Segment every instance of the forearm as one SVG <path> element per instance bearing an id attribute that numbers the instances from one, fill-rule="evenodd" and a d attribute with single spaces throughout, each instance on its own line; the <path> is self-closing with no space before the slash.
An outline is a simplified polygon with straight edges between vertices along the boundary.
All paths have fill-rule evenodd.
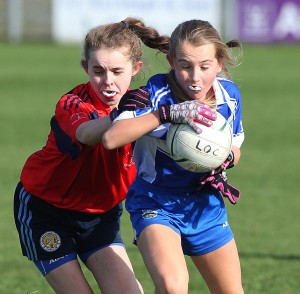
<path id="1" fill-rule="evenodd" d="M 76 139 L 82 143 L 91 146 L 98 144 L 102 139 L 102 137 L 104 133 L 111 125 L 111 121 L 109 116 L 108 116 L 98 119 L 91 120 L 81 124 L 77 129 L 76 132 Z"/>
<path id="2" fill-rule="evenodd" d="M 115 122 L 109 130 L 102 136 L 102 141 L 106 149 L 114 149 L 125 145 L 135 141 L 139 138 L 158 127 L 162 123 L 171 123 L 175 124 L 180 123 L 184 123 L 188 124 L 199 133 L 202 131 L 198 123 L 208 126 L 212 126 L 212 121 L 216 120 L 216 113 L 202 103 L 194 100 L 192 101 L 187 101 L 177 104 L 168 105 L 164 104 L 160 105 L 158 110 L 152 112 L 145 115 L 134 118 L 120 120 Z"/>
<path id="3" fill-rule="evenodd" d="M 159 119 L 158 111 L 155 111 L 148 114 L 138 117 L 129 119 L 125 119 L 117 121 L 103 134 L 102 141 L 105 148 L 111 150 L 125 145 L 135 141 L 139 138 L 158 127 L 161 123 Z"/>
<path id="4" fill-rule="evenodd" d="M 241 156 L 241 153 L 240 148 L 236 147 L 237 146 L 232 146 L 232 150 L 234 154 L 234 162 L 233 162 L 235 166 L 239 161 Z"/>

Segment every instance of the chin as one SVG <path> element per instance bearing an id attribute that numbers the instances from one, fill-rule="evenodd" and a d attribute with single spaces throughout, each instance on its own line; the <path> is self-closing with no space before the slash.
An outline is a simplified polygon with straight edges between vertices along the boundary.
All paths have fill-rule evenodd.
<path id="1" fill-rule="evenodd" d="M 107 100 L 106 103 L 108 105 L 111 107 L 117 107 L 120 100 L 120 99 L 115 100 L 117 99 L 113 99 L 111 100 Z"/>
<path id="2" fill-rule="evenodd" d="M 199 98 L 198 99 L 199 95 L 196 95 L 198 94 L 191 92 L 193 93 L 189 92 L 187 96 L 189 99 L 190 100 L 198 100 Z"/>
<path id="3" fill-rule="evenodd" d="M 203 100 L 203 95 L 204 97 L 203 93 L 194 93 L 194 95 L 192 95 L 194 100 L 201 101 Z"/>

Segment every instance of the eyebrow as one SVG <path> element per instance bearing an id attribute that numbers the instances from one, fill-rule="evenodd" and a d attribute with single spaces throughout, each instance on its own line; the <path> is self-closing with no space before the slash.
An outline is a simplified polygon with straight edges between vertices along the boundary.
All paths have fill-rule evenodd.
<path id="1" fill-rule="evenodd" d="M 212 59 L 208 59 L 200 62 L 202 63 L 209 62 L 213 62 L 213 60 Z"/>
<path id="2" fill-rule="evenodd" d="M 116 67 L 112 68 L 112 70 L 122 70 L 125 68 L 121 67 Z M 104 67 L 100 65 L 94 65 L 93 68 L 99 68 L 104 69 Z"/>
<path id="3" fill-rule="evenodd" d="M 205 59 L 207 60 L 200 61 L 200 63 L 213 62 L 213 60 L 211 59 Z M 191 62 L 187 59 L 178 59 L 179 62 L 183 61 L 184 62 Z"/>

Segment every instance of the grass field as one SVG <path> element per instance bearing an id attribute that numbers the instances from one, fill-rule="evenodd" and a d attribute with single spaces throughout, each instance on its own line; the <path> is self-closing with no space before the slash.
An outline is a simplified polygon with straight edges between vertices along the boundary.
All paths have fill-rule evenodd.
<path id="1" fill-rule="evenodd" d="M 241 259 L 244 289 L 247 294 L 299 294 L 300 284 L 300 234 L 299 225 L 300 197 L 297 184 L 300 158 L 299 153 L 299 111 L 300 105 L 298 88 L 300 67 L 300 47 L 291 45 L 256 46 L 244 45 L 243 63 L 233 71 L 233 78 L 240 88 L 243 96 L 243 120 L 246 138 L 242 151 L 242 158 L 239 166 L 229 172 L 229 180 L 241 189 L 242 197 L 236 207 L 227 202 L 230 223 L 238 245 Z M 14 294 L 37 293 L 41 294 L 52 293 L 49 287 L 32 264 L 22 257 L 13 218 L 13 194 L 22 167 L 27 156 L 44 145 L 49 129 L 49 120 L 53 113 L 55 104 L 59 97 L 79 83 L 86 81 L 86 77 L 79 64 L 80 48 L 76 46 L 60 46 L 52 44 L 0 44 L 0 87 L 1 91 L 0 124 L 0 164 L 1 168 L 0 185 L 1 204 L 0 209 L 0 234 L 2 238 L 0 245 L 0 293 Z M 136 247 L 131 244 L 132 232 L 126 212 L 123 218 L 123 235 L 137 275 L 144 287 L 146 294 L 153 293 L 153 286 Z M 187 257 L 190 274 L 190 294 L 208 293 L 205 284 Z M 149 54 L 149 60 L 152 65 L 145 75 L 153 74 L 159 71 L 166 71 L 162 56 L 158 62 L 154 60 L 154 55 Z M 90 274 L 86 272 L 97 294 L 99 292 Z M 132 86 L 138 86 L 146 82 L 141 78 Z"/>

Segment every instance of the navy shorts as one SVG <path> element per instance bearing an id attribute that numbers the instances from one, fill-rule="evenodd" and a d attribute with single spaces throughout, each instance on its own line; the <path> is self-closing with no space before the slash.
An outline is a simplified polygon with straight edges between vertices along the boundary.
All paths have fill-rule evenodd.
<path id="1" fill-rule="evenodd" d="M 117 243 L 124 246 L 120 232 L 120 218 L 123 211 L 121 203 L 109 211 L 101 214 L 94 214 L 67 210 L 56 207 L 26 192 L 22 184 L 20 182 L 16 188 L 14 200 L 14 210 L 15 222 L 19 235 L 23 255 L 34 261 L 41 260 L 54 260 L 73 253 L 84 256 L 85 253 Z"/>

